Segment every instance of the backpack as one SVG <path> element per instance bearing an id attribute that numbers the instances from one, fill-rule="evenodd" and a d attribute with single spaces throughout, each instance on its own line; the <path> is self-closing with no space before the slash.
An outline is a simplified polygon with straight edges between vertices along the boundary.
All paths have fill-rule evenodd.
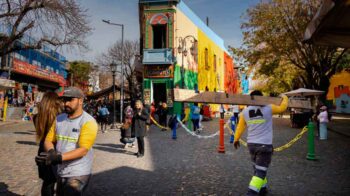
<path id="1" fill-rule="evenodd" d="M 170 117 L 168 121 L 168 125 L 171 129 L 172 128 L 176 125 L 177 121 L 177 119 L 176 115 L 174 115 Z"/>

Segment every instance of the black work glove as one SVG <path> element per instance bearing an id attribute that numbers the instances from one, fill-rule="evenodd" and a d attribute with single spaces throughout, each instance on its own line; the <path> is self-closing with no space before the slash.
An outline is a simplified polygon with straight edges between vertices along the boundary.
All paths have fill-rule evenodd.
<path id="1" fill-rule="evenodd" d="M 235 149 L 238 149 L 240 146 L 240 142 L 239 141 L 235 141 L 234 144 Z"/>
<path id="2" fill-rule="evenodd" d="M 43 152 L 39 155 L 35 157 L 35 162 L 36 160 L 37 165 L 52 165 L 61 164 L 62 162 L 62 155 L 58 152 L 57 152 L 53 149 L 52 149 L 47 152 Z"/>

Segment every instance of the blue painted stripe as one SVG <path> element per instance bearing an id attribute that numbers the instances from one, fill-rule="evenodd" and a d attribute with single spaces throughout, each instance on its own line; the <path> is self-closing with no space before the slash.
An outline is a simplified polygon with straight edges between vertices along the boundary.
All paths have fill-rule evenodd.
<path id="1" fill-rule="evenodd" d="M 219 46 L 222 50 L 227 51 L 224 44 L 224 40 L 219 36 L 202 21 L 183 1 L 180 1 L 180 2 L 177 7 L 178 7 L 178 9 L 182 11 L 193 23 L 207 35 L 213 42 Z"/>

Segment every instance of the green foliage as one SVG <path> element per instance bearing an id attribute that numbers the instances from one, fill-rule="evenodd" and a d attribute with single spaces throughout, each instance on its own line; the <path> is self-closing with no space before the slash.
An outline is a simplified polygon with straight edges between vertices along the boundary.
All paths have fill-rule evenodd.
<path id="1" fill-rule="evenodd" d="M 89 62 L 83 61 L 74 61 L 70 63 L 70 70 L 69 70 L 72 75 L 73 73 L 73 77 L 74 81 L 79 82 L 77 83 L 87 82 L 89 78 L 89 75 L 91 71 L 91 65 Z"/>
<path id="2" fill-rule="evenodd" d="M 347 49 L 343 49 L 325 46 L 318 46 L 303 43 L 303 37 L 307 26 L 314 16 L 319 6 L 321 1 L 317 0 L 271 0 L 267 2 L 264 1 L 247 10 L 243 17 L 244 21 L 241 26 L 244 37 L 243 47 L 232 49 L 233 52 L 246 60 L 251 70 L 255 70 L 254 74 L 259 78 L 266 82 L 266 89 L 275 89 L 279 91 L 283 89 L 302 87 L 324 90 L 327 91 L 329 84 L 329 78 L 336 73 L 336 71 L 348 65 L 349 61 L 343 59 Z M 290 81 L 298 81 L 298 86 L 292 85 Z M 276 86 L 281 84 L 281 88 Z"/>

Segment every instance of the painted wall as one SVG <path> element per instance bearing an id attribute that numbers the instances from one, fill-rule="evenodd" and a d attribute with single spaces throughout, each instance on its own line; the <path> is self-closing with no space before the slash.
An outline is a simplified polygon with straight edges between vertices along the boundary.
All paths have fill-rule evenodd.
<path id="1" fill-rule="evenodd" d="M 194 43 L 194 39 L 198 40 L 197 26 L 179 9 L 177 9 L 176 14 L 174 18 L 175 20 L 174 27 L 175 31 L 174 33 L 175 37 L 174 42 L 174 54 L 176 58 L 176 62 L 174 74 L 174 86 L 179 85 L 181 88 L 181 67 L 185 68 L 184 79 L 186 88 L 190 89 L 194 89 L 198 81 L 197 76 L 198 73 L 197 56 L 196 44 Z M 183 50 L 185 49 L 187 50 L 186 56 L 183 52 L 179 53 L 178 47 L 181 45 Z M 186 41 L 180 43 L 181 38 Z M 193 48 L 192 53 L 191 51 L 191 47 Z"/>
<path id="2" fill-rule="evenodd" d="M 344 71 L 340 73 L 333 76 L 330 80 L 330 85 L 328 90 L 327 99 L 332 105 L 336 112 L 339 113 L 350 113 L 350 72 L 344 70 Z"/>
<path id="3" fill-rule="evenodd" d="M 224 91 L 224 68 L 223 63 L 224 53 L 222 49 L 217 45 L 202 31 L 198 28 L 198 84 L 199 90 L 204 90 L 207 88 L 211 91 L 217 90 L 218 91 Z M 208 67 L 206 67 L 206 57 L 205 52 L 207 48 L 208 52 Z M 214 65 L 214 55 L 216 55 L 216 68 Z"/>
<path id="4" fill-rule="evenodd" d="M 227 93 L 237 93 L 239 88 L 238 85 L 237 74 L 234 69 L 234 66 L 233 59 L 228 53 L 224 52 L 224 61 L 225 71 L 224 84 L 224 88 Z"/>

